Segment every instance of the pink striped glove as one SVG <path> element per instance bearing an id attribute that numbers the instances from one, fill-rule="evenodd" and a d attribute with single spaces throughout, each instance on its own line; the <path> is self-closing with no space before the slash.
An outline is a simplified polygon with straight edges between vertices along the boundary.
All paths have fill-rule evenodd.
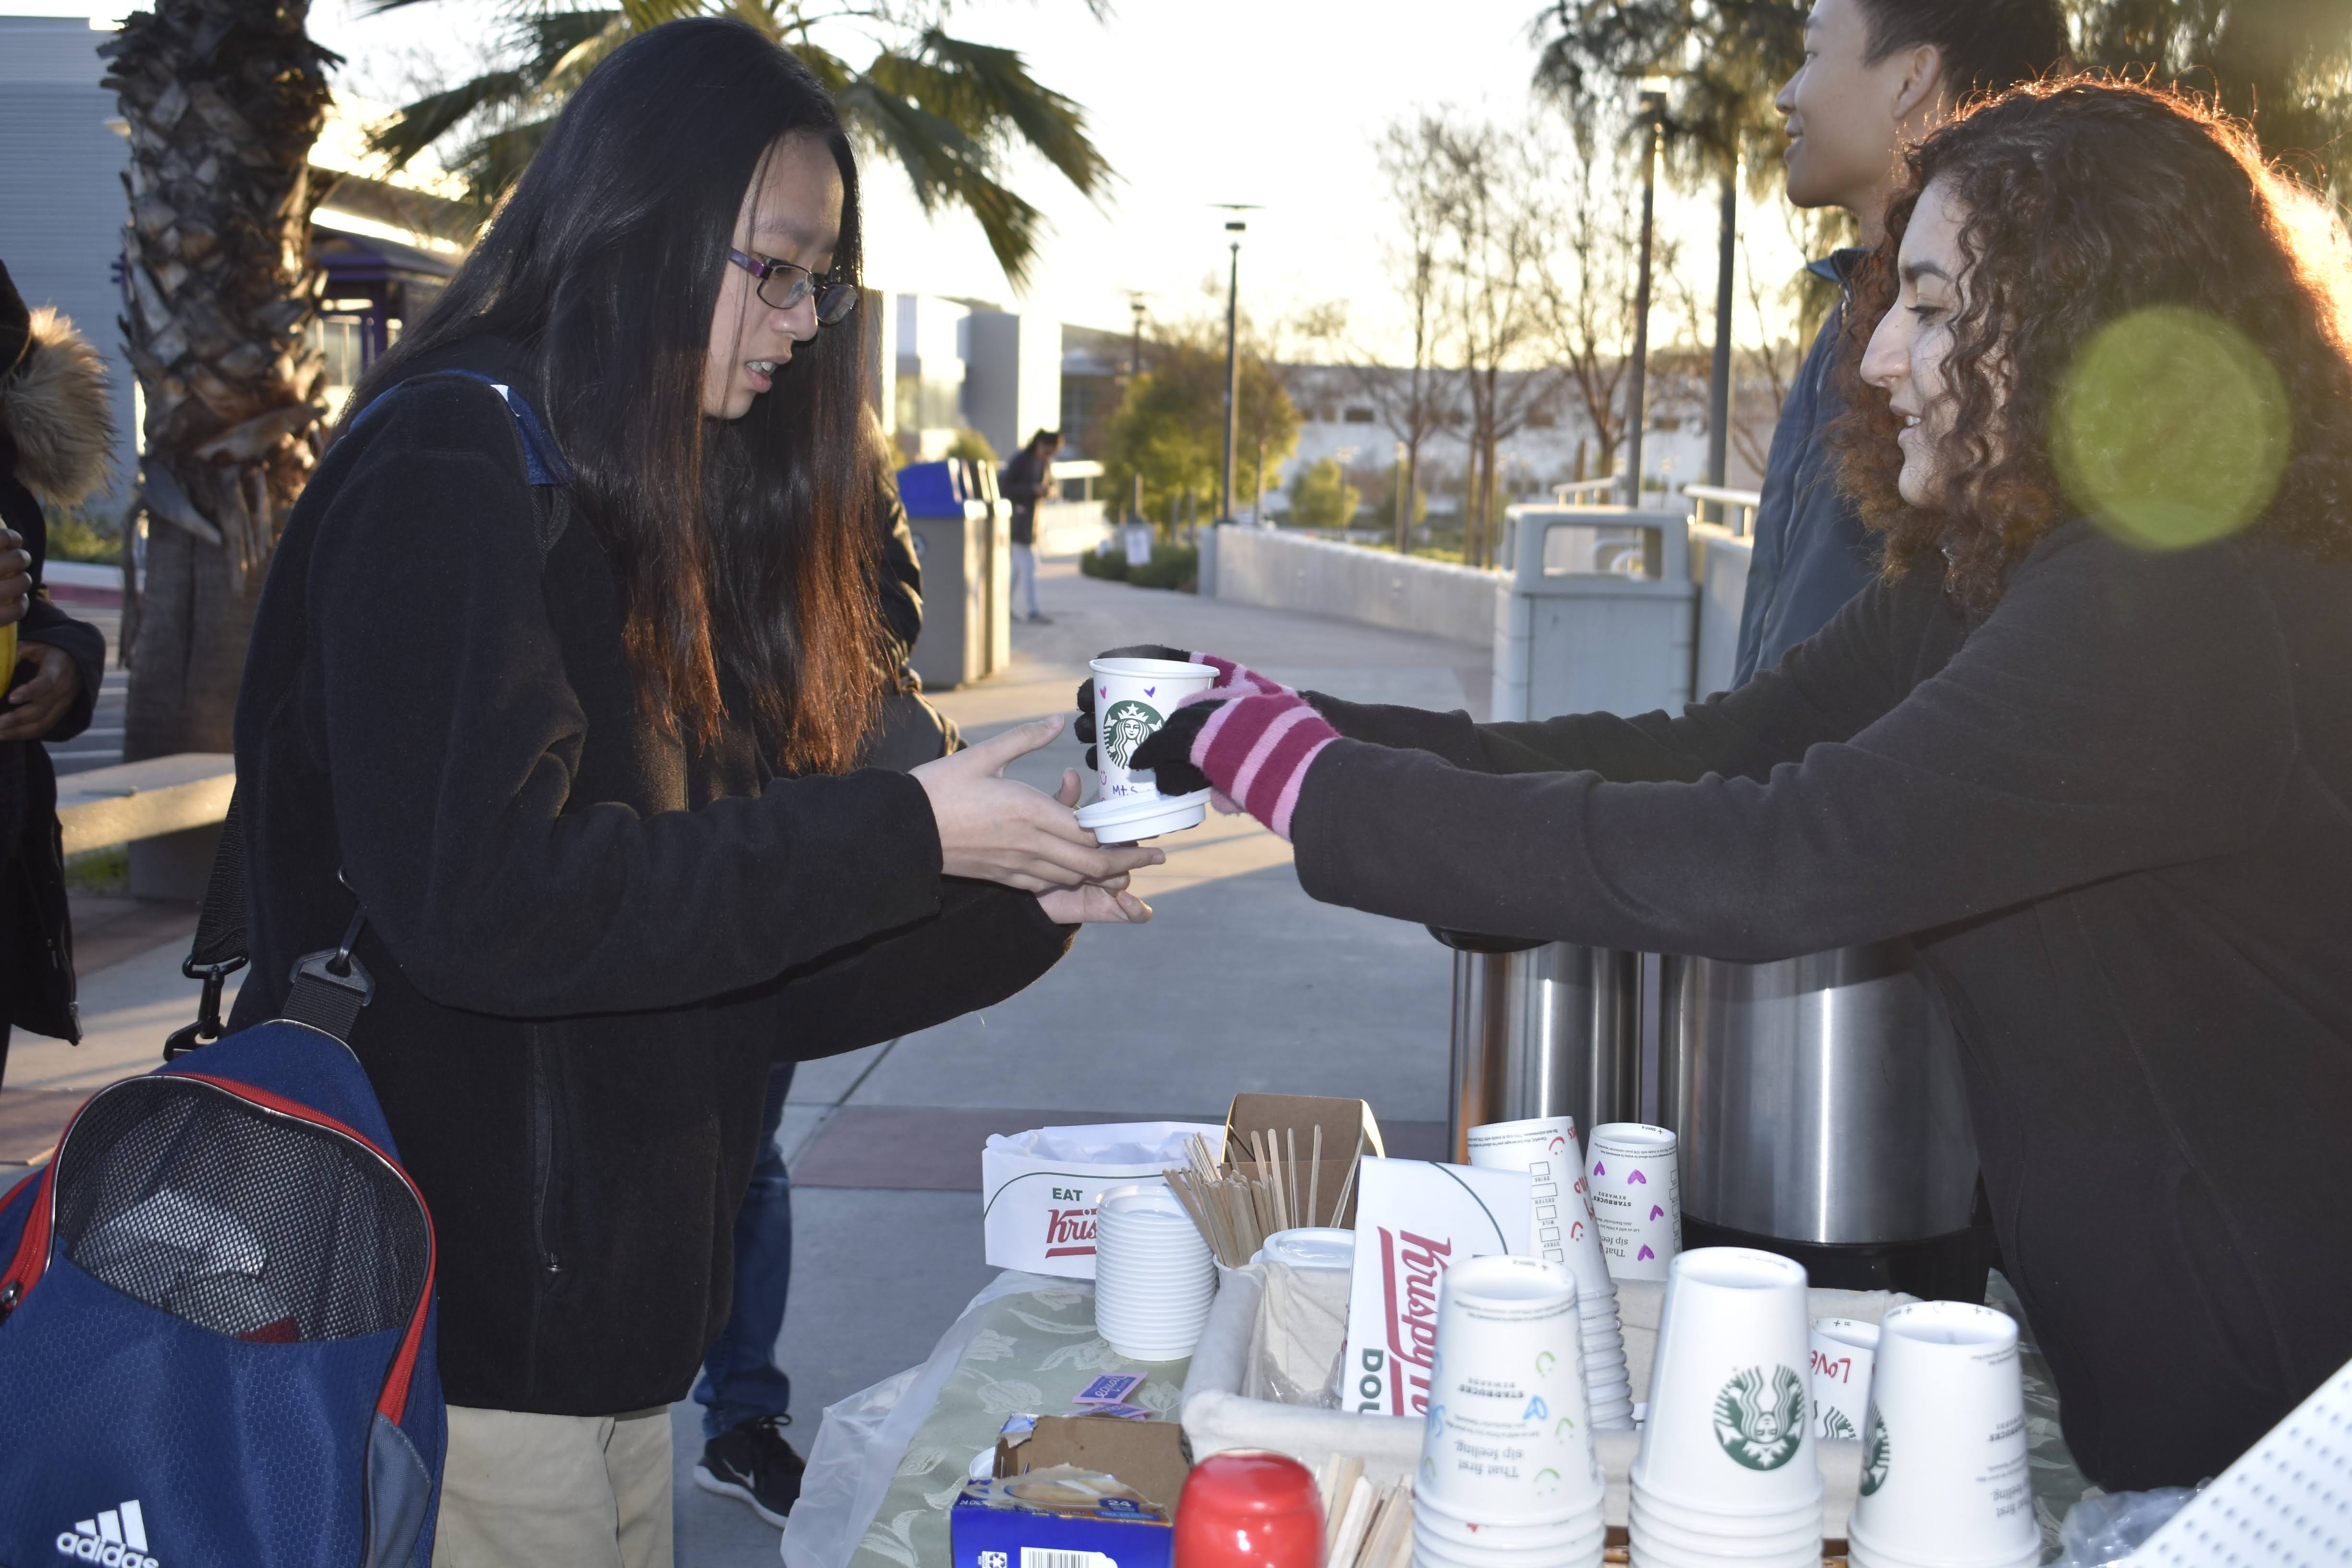
<path id="1" fill-rule="evenodd" d="M 1217 674 L 1212 687 L 1192 700 L 1219 700 L 1253 695 L 1297 695 L 1295 691 L 1234 661 L 1205 653 L 1185 650 L 1161 645 L 1135 645 L 1104 651 L 1098 658 L 1151 658 L 1208 666 Z M 1078 684 L 1076 699 L 1077 716 L 1073 729 L 1076 739 L 1087 747 L 1085 763 L 1089 770 L 1098 767 L 1094 682 L 1090 677 Z M 1219 810 L 1230 815 L 1242 809 L 1221 794 L 1213 803 Z"/>
<path id="2" fill-rule="evenodd" d="M 1272 692 L 1220 699 L 1213 690 L 1190 699 L 1135 751 L 1129 765 L 1135 771 L 1155 771 L 1158 789 L 1165 795 L 1184 795 L 1209 786 L 1233 801 L 1287 842 L 1302 782 L 1314 759 L 1339 735 L 1303 698 L 1278 687 Z"/>

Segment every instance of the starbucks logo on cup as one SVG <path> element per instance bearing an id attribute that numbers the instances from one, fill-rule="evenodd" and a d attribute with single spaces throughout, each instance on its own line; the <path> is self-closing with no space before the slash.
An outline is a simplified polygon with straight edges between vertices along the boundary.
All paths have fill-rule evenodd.
<path id="1" fill-rule="evenodd" d="M 1874 1495 L 1886 1481 L 1891 1458 L 1891 1440 L 1874 1401 L 1868 1406 L 1865 1424 L 1866 1431 L 1859 1489 L 1862 1496 Z"/>
<path id="2" fill-rule="evenodd" d="M 1120 768 L 1127 768 L 1135 748 L 1163 724 L 1163 716 L 1146 703 L 1129 699 L 1112 704 L 1098 723 L 1105 753 Z"/>
<path id="3" fill-rule="evenodd" d="M 1715 1408 L 1715 1432 L 1721 1447 L 1737 1464 L 1757 1471 L 1771 1471 L 1783 1467 L 1797 1452 L 1802 1440 L 1809 1402 L 1805 1383 L 1788 1366 L 1774 1366 L 1769 1378 L 1761 1366 L 1743 1369 L 1719 1391 Z"/>
<path id="4" fill-rule="evenodd" d="M 1821 1426 L 1819 1436 L 1827 1440 L 1855 1441 L 1859 1436 L 1846 1414 L 1832 1407 L 1823 1407 L 1821 1412 Z"/>

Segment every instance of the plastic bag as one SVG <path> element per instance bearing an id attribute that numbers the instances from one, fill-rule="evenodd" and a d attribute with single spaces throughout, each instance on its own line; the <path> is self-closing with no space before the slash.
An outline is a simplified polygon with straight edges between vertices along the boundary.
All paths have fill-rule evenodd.
<path id="1" fill-rule="evenodd" d="M 981 1322 L 980 1309 L 1003 1297 L 1045 1289 L 1070 1289 L 1069 1280 L 1007 1271 L 978 1293 L 939 1342 L 927 1361 L 827 1406 L 808 1458 L 800 1496 L 792 1510 L 781 1543 L 782 1561 L 790 1568 L 844 1568 L 872 1523 L 912 1437 L 931 1411 Z"/>
<path id="2" fill-rule="evenodd" d="M 2145 1491 L 2095 1495 L 2084 1498 L 2069 1510 L 2061 1531 L 2061 1556 L 2051 1568 L 2114 1568 L 2127 1562 L 2139 1546 L 2198 1494 L 2197 1489 L 2168 1488 Z"/>

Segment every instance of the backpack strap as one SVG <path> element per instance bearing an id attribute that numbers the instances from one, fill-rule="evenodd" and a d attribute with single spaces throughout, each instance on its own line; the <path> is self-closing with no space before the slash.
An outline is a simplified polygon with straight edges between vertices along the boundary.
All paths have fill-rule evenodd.
<path id="1" fill-rule="evenodd" d="M 166 1063 L 222 1036 L 226 1029 L 219 1011 L 225 979 L 248 963 L 248 906 L 239 792 L 233 791 L 200 910 L 197 932 L 182 973 L 203 983 L 197 1020 L 168 1037 L 163 1054 Z M 320 1029 L 346 1044 L 359 1012 L 373 996 L 374 982 L 352 951 L 366 922 L 364 908 L 357 908 L 338 946 L 303 955 L 296 961 L 283 1017 Z M 569 522 L 572 469 L 536 412 L 511 386 L 478 371 L 457 369 L 442 372 L 482 382 L 499 395 L 514 421 L 533 493 L 535 534 L 542 566 Z M 372 400 L 345 430 L 353 432 L 384 406 L 404 381 Z"/>

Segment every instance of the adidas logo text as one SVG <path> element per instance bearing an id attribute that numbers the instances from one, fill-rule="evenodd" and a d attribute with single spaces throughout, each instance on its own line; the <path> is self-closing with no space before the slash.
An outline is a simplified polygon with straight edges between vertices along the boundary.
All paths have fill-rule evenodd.
<path id="1" fill-rule="evenodd" d="M 145 1531 L 142 1506 L 135 1499 L 98 1513 L 94 1519 L 78 1521 L 70 1530 L 60 1531 L 55 1542 L 59 1555 L 77 1561 L 95 1563 L 103 1568 L 161 1568 L 156 1558 L 147 1554 L 148 1542 Z"/>

